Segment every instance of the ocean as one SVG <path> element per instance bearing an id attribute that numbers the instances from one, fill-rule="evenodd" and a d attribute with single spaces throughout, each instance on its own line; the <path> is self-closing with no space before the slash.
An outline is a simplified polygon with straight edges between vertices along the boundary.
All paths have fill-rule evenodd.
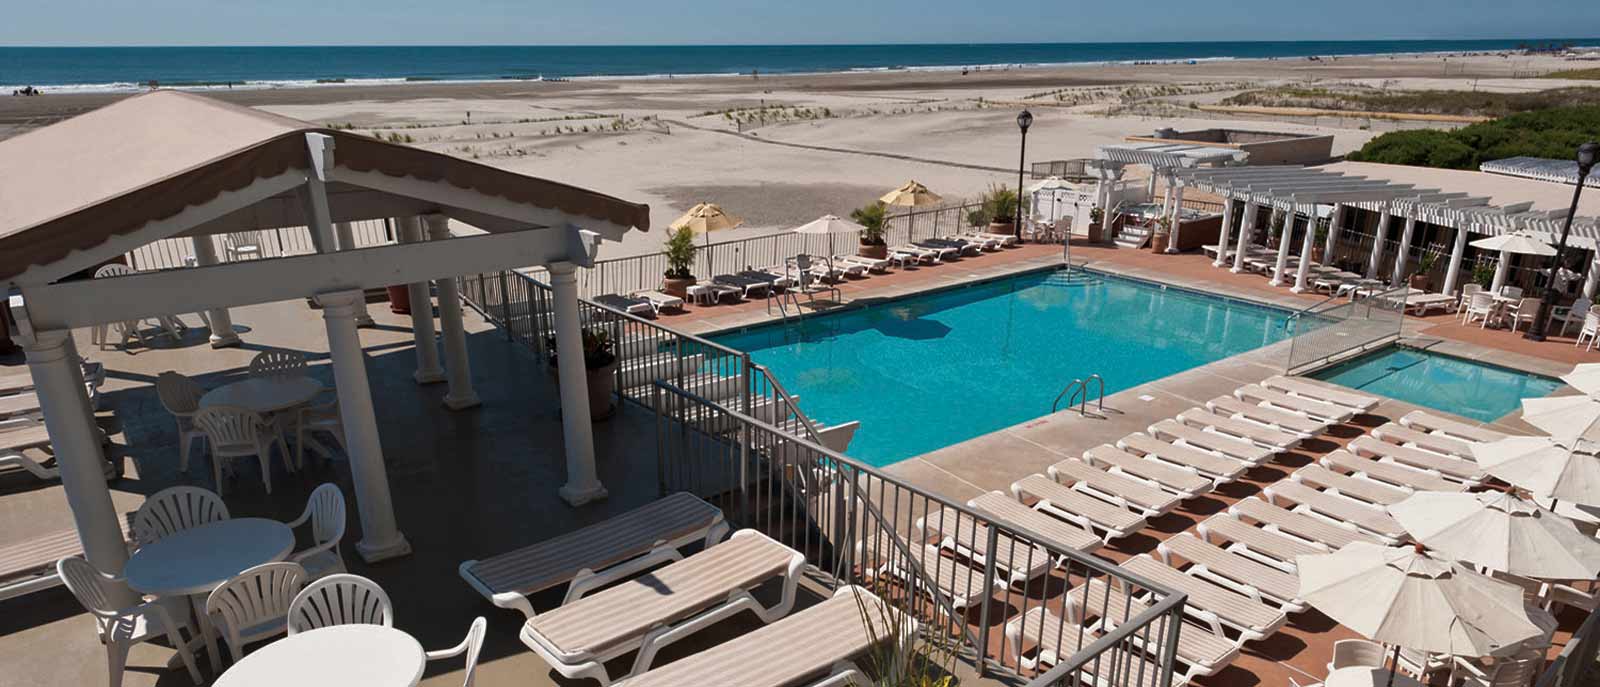
<path id="1" fill-rule="evenodd" d="M 1523 47 L 1556 44 L 1600 46 L 1600 39 L 1540 39 L 1236 42 L 997 44 L 770 45 L 728 46 L 413 46 L 151 47 L 0 47 L 0 90 L 34 86 L 49 92 L 137 90 L 153 82 L 166 87 L 211 88 L 249 87 L 262 88 L 333 84 L 653 77 L 808 73 L 910 69 L 993 69 L 1093 63 L 1281 58 L 1313 56 L 1510 51 Z"/>

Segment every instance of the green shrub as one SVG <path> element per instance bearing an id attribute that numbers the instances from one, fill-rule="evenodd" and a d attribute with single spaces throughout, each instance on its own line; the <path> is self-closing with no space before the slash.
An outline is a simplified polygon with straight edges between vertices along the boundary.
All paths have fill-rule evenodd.
<path id="1" fill-rule="evenodd" d="M 851 220 L 863 226 L 864 230 L 861 236 L 861 243 L 869 245 L 882 245 L 884 241 L 884 228 L 886 217 L 886 208 L 883 202 L 878 201 L 872 203 L 852 211 L 850 215 Z"/>
<path id="2" fill-rule="evenodd" d="M 695 233 L 690 227 L 686 226 L 680 229 L 670 231 L 667 236 L 664 252 L 668 263 L 668 269 L 665 276 L 669 278 L 689 278 L 693 276 L 691 269 L 698 249 L 695 239 Z"/>
<path id="3" fill-rule="evenodd" d="M 1015 220 L 1018 210 L 1018 197 L 1016 192 L 1002 184 L 991 186 L 988 192 L 982 197 L 981 206 L 983 211 L 990 221 L 1011 222 Z"/>
<path id="4" fill-rule="evenodd" d="M 1600 106 L 1573 106 L 1520 113 L 1450 131 L 1428 129 L 1390 132 L 1374 138 L 1359 150 L 1347 156 L 1351 160 L 1452 169 L 1476 169 L 1482 162 L 1516 156 L 1529 156 L 1569 160 L 1577 146 L 1586 141 L 1600 139 Z"/>

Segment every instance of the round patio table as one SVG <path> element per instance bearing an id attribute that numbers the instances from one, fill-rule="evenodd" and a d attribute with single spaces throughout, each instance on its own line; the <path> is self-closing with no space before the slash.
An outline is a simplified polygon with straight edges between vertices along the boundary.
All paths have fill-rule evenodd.
<path id="1" fill-rule="evenodd" d="M 424 670 L 425 654 L 419 642 L 407 633 L 387 626 L 362 624 L 330 626 L 302 632 L 261 646 L 222 674 L 214 683 L 215 687 L 281 687 L 289 684 L 298 687 L 412 687 L 418 683 Z"/>
<path id="2" fill-rule="evenodd" d="M 1328 674 L 1323 687 L 1384 687 L 1389 682 L 1390 672 L 1387 668 L 1378 668 L 1355 666 L 1337 669 Z M 1396 673 L 1393 677 L 1393 687 L 1423 687 L 1418 681 L 1402 673 Z"/>
<path id="3" fill-rule="evenodd" d="M 317 380 L 304 376 L 273 376 L 251 378 L 228 384 L 208 392 L 200 399 L 199 406 L 203 408 L 217 405 L 242 407 L 264 415 L 275 413 L 307 403 L 323 391 L 323 385 Z"/>
<path id="4" fill-rule="evenodd" d="M 171 534 L 153 543 L 140 547 L 125 564 L 124 575 L 130 587 L 139 592 L 160 597 L 188 596 L 190 600 L 214 670 L 221 670 L 216 641 L 205 608 L 206 598 L 213 589 L 248 568 L 286 558 L 295 544 L 292 530 L 281 522 L 259 518 L 237 518 L 214 522 Z"/>

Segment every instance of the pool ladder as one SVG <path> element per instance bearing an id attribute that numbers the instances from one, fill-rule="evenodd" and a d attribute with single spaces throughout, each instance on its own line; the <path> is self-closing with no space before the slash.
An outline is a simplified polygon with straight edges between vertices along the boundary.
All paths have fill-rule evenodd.
<path id="1" fill-rule="evenodd" d="M 1057 412 L 1063 398 L 1067 398 L 1067 405 L 1070 409 L 1074 403 L 1078 404 L 1080 416 L 1086 415 L 1086 408 L 1089 398 L 1089 383 L 1093 382 L 1097 385 L 1096 389 L 1097 393 L 1095 399 L 1097 403 L 1097 410 L 1103 414 L 1104 379 L 1098 374 L 1093 374 L 1085 379 L 1076 379 L 1065 387 L 1053 402 L 1051 413 Z"/>

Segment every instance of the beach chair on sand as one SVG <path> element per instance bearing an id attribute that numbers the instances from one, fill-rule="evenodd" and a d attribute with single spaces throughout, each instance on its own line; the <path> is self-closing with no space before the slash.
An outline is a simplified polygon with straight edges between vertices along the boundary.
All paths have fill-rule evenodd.
<path id="1" fill-rule="evenodd" d="M 1140 596 L 1133 595 L 1119 583 L 1108 582 L 1102 575 L 1075 587 L 1065 596 L 1064 609 L 1068 621 L 1075 625 L 1087 623 L 1089 630 L 1105 632 L 1125 623 L 1135 616 L 1149 609 L 1150 604 Z M 1174 667 L 1174 684 L 1181 684 L 1178 680 L 1215 673 L 1230 664 L 1239 654 L 1241 641 L 1214 633 L 1209 623 L 1200 624 L 1188 619 L 1179 634 L 1178 644 L 1175 648 L 1178 660 L 1190 667 L 1181 673 Z M 1056 624 L 1044 624 L 1048 633 Z"/>
<path id="2" fill-rule="evenodd" d="M 1331 550 L 1337 550 L 1354 541 L 1379 542 L 1377 537 L 1360 531 L 1354 527 L 1344 527 L 1305 514 L 1292 511 L 1271 504 L 1259 497 L 1253 496 L 1241 500 L 1229 507 L 1228 513 L 1239 520 L 1256 524 L 1268 531 L 1301 539 L 1307 542 L 1325 545 Z"/>
<path id="3" fill-rule="evenodd" d="M 1296 413 L 1332 424 L 1346 422 L 1356 414 L 1356 410 L 1317 400 L 1289 394 L 1259 385 L 1246 385 L 1236 390 L 1234 396 L 1243 401 Z"/>
<path id="4" fill-rule="evenodd" d="M 1432 473 L 1454 481 L 1462 482 L 1470 486 L 1479 486 L 1487 478 L 1487 474 L 1475 461 L 1442 454 L 1409 446 L 1386 442 L 1371 436 L 1362 436 L 1351 442 L 1346 448 L 1360 456 L 1374 458 L 1384 461 L 1397 463 Z"/>
<path id="5" fill-rule="evenodd" d="M 629 676 L 647 671 L 660 649 L 743 611 L 752 611 L 766 624 L 784 617 L 793 608 L 805 556 L 755 530 L 736 531 L 727 541 L 640 576 L 563 604 L 559 608 L 528 618 L 519 634 L 520 640 L 560 674 L 573 679 L 592 678 L 605 685 L 611 681 L 604 662 L 637 651 Z M 759 585 L 774 579 L 782 579 L 782 595 L 772 607 L 764 606 L 751 594 Z"/>
<path id="6" fill-rule="evenodd" d="M 1291 480 L 1323 490 L 1328 493 L 1358 500 L 1380 507 L 1391 505 L 1409 497 L 1411 493 L 1404 489 L 1377 481 L 1339 473 L 1318 464 L 1311 464 L 1300 468 L 1290 475 Z"/>
<path id="7" fill-rule="evenodd" d="M 1464 483 L 1448 481 L 1438 474 L 1409 467 L 1398 463 L 1381 461 L 1375 458 L 1363 457 L 1344 450 L 1336 450 L 1322 457 L 1320 462 L 1324 467 L 1342 474 L 1351 474 L 1395 486 L 1411 492 L 1418 491 L 1465 491 Z"/>
<path id="8" fill-rule="evenodd" d="M 1207 407 L 1211 412 L 1224 416 L 1256 423 L 1286 433 L 1297 435 L 1303 439 L 1310 438 L 1326 430 L 1330 425 L 1330 421 L 1313 418 L 1307 415 L 1246 401 L 1230 396 L 1220 396 L 1207 402 Z"/>
<path id="9" fill-rule="evenodd" d="M 644 315 L 651 315 L 655 314 L 655 308 L 647 298 L 625 296 L 618 294 L 602 294 L 594 297 L 594 302 L 629 314 Z"/>
<path id="10" fill-rule="evenodd" d="M 1299 582 L 1297 576 L 1206 542 L 1185 531 L 1169 538 L 1157 546 L 1157 554 L 1163 563 L 1180 569 L 1186 574 L 1208 580 L 1244 595 L 1258 602 L 1275 604 L 1287 613 L 1299 613 L 1309 609 L 1309 605 L 1299 597 Z M 1176 565 L 1174 556 L 1190 562 L 1186 568 Z"/>
<path id="11" fill-rule="evenodd" d="M 1118 448 L 1135 453 L 1149 459 L 1194 471 L 1219 485 L 1237 480 L 1252 465 L 1205 449 L 1163 441 L 1145 433 L 1136 433 L 1127 436 L 1117 442 Z"/>
<path id="12" fill-rule="evenodd" d="M 737 685 L 741 687 L 783 687 L 805 685 L 836 687 L 870 682 L 854 661 L 891 641 L 901 641 L 908 653 L 911 640 L 918 635 L 917 623 L 908 616 L 894 611 L 868 590 L 849 585 L 836 590 L 831 598 L 776 622 L 619 683 L 627 687 L 698 687 L 712 685 Z"/>
<path id="13" fill-rule="evenodd" d="M 1157 438 L 1217 453 L 1253 466 L 1258 466 L 1270 460 L 1279 450 L 1263 447 L 1242 439 L 1192 426 L 1173 420 L 1164 420 L 1150 426 L 1147 431 L 1151 435 Z"/>
<path id="14" fill-rule="evenodd" d="M 1377 406 L 1381 399 L 1368 395 L 1360 394 L 1338 385 L 1306 378 L 1278 375 L 1263 381 L 1262 386 L 1292 395 L 1308 398 L 1354 409 L 1361 412 L 1368 412 Z"/>
<path id="15" fill-rule="evenodd" d="M 721 540 L 728 530 L 721 510 L 687 492 L 679 492 L 603 521 L 523 548 L 483 560 L 467 560 L 457 570 L 466 583 L 499 607 L 522 611 L 530 619 L 535 614 L 526 596 L 570 582 L 566 598 L 574 600 L 591 590 L 630 577 L 655 566 L 683 558 L 678 549 L 697 542 L 710 546 Z"/>
<path id="16" fill-rule="evenodd" d="M 1398 421 L 1402 426 L 1420 431 L 1443 435 L 1463 441 L 1488 443 L 1505 439 L 1511 435 L 1494 430 L 1447 418 L 1425 411 L 1418 410 L 1408 413 Z"/>
<path id="17" fill-rule="evenodd" d="M 993 552 L 989 550 L 989 526 L 950 509 L 942 509 L 917 520 L 914 527 L 922 541 L 927 533 L 936 535 L 936 546 L 951 551 L 980 565 L 986 565 L 991 552 L 997 569 L 1008 576 L 1010 584 L 1023 585 L 1028 581 L 1048 572 L 1053 563 L 1048 553 L 1029 544 L 1020 542 L 1005 533 L 997 533 Z"/>
<path id="18" fill-rule="evenodd" d="M 1372 436 L 1384 442 L 1421 449 L 1448 456 L 1474 461 L 1471 444 L 1477 442 L 1470 442 L 1440 434 L 1428 433 L 1394 423 L 1387 423 L 1371 431 Z"/>
<path id="19" fill-rule="evenodd" d="M 1010 489 L 1014 498 L 1021 503 L 1027 496 L 1037 500 L 1034 509 L 1085 527 L 1104 532 L 1103 539 L 1108 542 L 1114 539 L 1130 536 L 1146 526 L 1146 518 L 1138 513 L 1060 484 L 1045 475 L 1034 474 L 1012 483 Z"/>
<path id="20" fill-rule="evenodd" d="M 1386 545 L 1397 545 L 1409 538 L 1406 531 L 1380 507 L 1320 491 L 1303 483 L 1292 480 L 1281 480 L 1264 488 L 1264 496 L 1269 504 L 1289 507 L 1291 511 L 1323 519 L 1337 526 L 1358 531 L 1376 538 Z"/>
<path id="21" fill-rule="evenodd" d="M 1230 436 L 1276 452 L 1287 451 L 1300 443 L 1304 435 L 1296 433 L 1286 433 L 1267 426 L 1228 416 L 1220 415 L 1201 408 L 1195 408 L 1179 414 L 1176 419 L 1185 425 Z"/>
<path id="22" fill-rule="evenodd" d="M 1062 550 L 1072 549 L 1084 553 L 1091 553 L 1102 547 L 1103 542 L 1089 527 L 1063 521 L 1026 506 L 1004 492 L 992 491 L 968 501 L 968 506 L 979 512 L 1024 527 L 1048 540 L 1047 544 Z"/>
<path id="23" fill-rule="evenodd" d="M 1082 458 L 1088 464 L 1099 467 L 1113 474 L 1121 475 L 1170 492 L 1185 500 L 1193 498 L 1212 490 L 1214 483 L 1191 468 L 1178 467 L 1158 460 L 1144 458 L 1109 444 L 1104 444 L 1085 451 Z"/>
<path id="24" fill-rule="evenodd" d="M 635 297 L 646 299 L 657 314 L 664 310 L 682 311 L 685 304 L 684 299 L 658 291 L 648 290 L 635 293 Z"/>
<path id="25" fill-rule="evenodd" d="M 1113 474 L 1082 461 L 1069 459 L 1048 467 L 1048 473 L 1054 481 L 1128 509 L 1139 512 L 1147 517 L 1157 517 L 1171 511 L 1183 500 L 1179 497 L 1143 482 L 1121 475 Z"/>
<path id="26" fill-rule="evenodd" d="M 1226 550 L 1290 573 L 1296 573 L 1298 556 L 1332 552 L 1326 545 L 1313 543 L 1256 527 L 1225 513 L 1218 513 L 1196 525 L 1196 531 L 1202 541 L 1220 546 Z"/>
<path id="27" fill-rule="evenodd" d="M 1150 554 L 1142 554 L 1131 558 L 1118 566 L 1154 583 L 1188 594 L 1184 608 L 1185 614 L 1212 627 L 1214 634 L 1223 635 L 1222 627 L 1228 627 L 1238 632 L 1243 641 L 1263 639 L 1273 634 L 1288 621 L 1284 611 L 1197 577 L 1185 575 L 1162 563 Z"/>

